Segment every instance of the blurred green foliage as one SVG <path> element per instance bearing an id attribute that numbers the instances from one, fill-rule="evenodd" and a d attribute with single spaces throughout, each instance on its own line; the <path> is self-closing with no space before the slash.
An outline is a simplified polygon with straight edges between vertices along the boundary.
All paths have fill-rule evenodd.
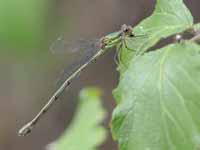
<path id="1" fill-rule="evenodd" d="M 101 93 L 99 89 L 95 88 L 86 88 L 81 91 L 80 96 L 80 102 L 77 111 L 73 120 L 68 129 L 67 129 L 59 140 L 49 145 L 48 148 L 50 150 L 95 150 L 97 146 L 98 146 L 105 140 L 106 136 L 106 130 L 100 125 L 99 125 L 102 120 L 105 119 L 106 114 L 104 108 L 102 107 L 100 97 Z"/>
<path id="2" fill-rule="evenodd" d="M 47 13 L 47 10 L 50 4 L 50 3 L 45 0 L 44 1 L 38 0 L 14 0 L 10 1 L 6 0 L 0 0 L 0 36 L 1 52 L 13 52 L 11 53 L 15 55 L 18 54 L 28 54 L 42 47 L 46 44 L 45 37 L 45 31 L 46 33 L 45 25 Z"/>

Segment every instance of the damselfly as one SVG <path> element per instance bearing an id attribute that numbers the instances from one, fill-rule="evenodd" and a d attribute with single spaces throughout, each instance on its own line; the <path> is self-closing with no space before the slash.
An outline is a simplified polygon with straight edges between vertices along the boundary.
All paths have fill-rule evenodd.
<path id="1" fill-rule="evenodd" d="M 113 33 L 101 38 L 98 42 L 94 43 L 93 44 L 93 48 L 96 49 L 92 54 L 90 54 L 84 62 L 80 62 L 78 66 L 69 74 L 67 78 L 57 91 L 56 91 L 46 104 L 34 118 L 20 129 L 18 133 L 18 135 L 23 136 L 25 136 L 29 134 L 37 123 L 41 118 L 49 109 L 54 103 L 54 102 L 58 100 L 63 91 L 67 88 L 68 88 L 72 80 L 73 79 L 83 70 L 91 63 L 96 61 L 96 59 L 103 55 L 106 52 L 111 48 L 112 48 L 118 45 L 119 44 L 124 42 L 125 37 L 130 36 L 134 36 L 132 32 L 132 28 L 131 27 L 126 25 L 122 25 L 121 30 L 117 32 Z M 86 46 L 89 46 L 83 42 L 80 46 L 82 45 L 83 47 L 81 48 L 89 48 Z M 66 47 L 61 46 L 60 49 Z M 55 42 L 52 46 L 54 47 Z M 85 45 L 85 47 L 84 47 L 84 43 Z M 61 40 L 63 39 L 58 39 Z"/>

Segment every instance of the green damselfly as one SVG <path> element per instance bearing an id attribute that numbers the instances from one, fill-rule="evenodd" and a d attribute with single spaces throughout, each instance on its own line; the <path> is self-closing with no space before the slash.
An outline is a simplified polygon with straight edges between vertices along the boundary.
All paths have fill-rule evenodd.
<path id="1" fill-rule="evenodd" d="M 129 36 L 133 37 L 134 36 L 132 32 L 132 27 L 126 25 L 122 25 L 121 30 L 113 33 L 101 38 L 98 42 L 91 44 L 93 45 L 92 48 L 96 50 L 88 57 L 81 63 L 79 63 L 78 67 L 77 67 L 69 74 L 67 78 L 57 91 L 51 96 L 49 100 L 46 104 L 34 118 L 20 129 L 18 133 L 19 136 L 25 136 L 29 134 L 37 123 L 41 118 L 58 99 L 65 89 L 68 88 L 71 83 L 72 80 L 82 71 L 91 63 L 96 61 L 96 59 L 103 55 L 106 52 L 110 49 L 124 42 L 125 41 L 125 37 Z M 83 44 L 81 45 L 84 45 L 84 42 L 82 42 Z M 85 46 L 87 49 L 87 44 Z M 54 43 L 53 46 L 54 47 L 55 47 Z"/>

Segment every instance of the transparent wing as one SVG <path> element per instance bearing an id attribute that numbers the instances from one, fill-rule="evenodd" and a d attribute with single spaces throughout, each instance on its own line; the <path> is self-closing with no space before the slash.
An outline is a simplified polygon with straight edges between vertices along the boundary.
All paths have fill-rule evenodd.
<path id="1" fill-rule="evenodd" d="M 75 52 L 76 56 L 73 61 L 66 65 L 67 67 L 63 69 L 63 70 L 59 76 L 60 76 L 56 84 L 60 84 L 75 71 L 82 65 L 89 61 L 92 57 L 93 56 L 100 50 L 98 44 L 99 39 L 95 39 L 89 40 L 85 39 L 81 39 L 74 41 L 68 41 L 63 38 L 59 37 L 51 46 L 50 49 L 53 54 L 68 54 L 71 52 Z"/>
<path id="2" fill-rule="evenodd" d="M 90 40 L 86 39 L 80 39 L 73 41 L 66 40 L 65 38 L 61 36 L 62 37 L 60 37 L 56 40 L 54 41 L 50 47 L 50 51 L 54 54 L 62 54 L 70 52 L 77 52 L 81 50 L 81 51 L 98 49 L 97 43 L 99 39 L 94 39 Z"/>

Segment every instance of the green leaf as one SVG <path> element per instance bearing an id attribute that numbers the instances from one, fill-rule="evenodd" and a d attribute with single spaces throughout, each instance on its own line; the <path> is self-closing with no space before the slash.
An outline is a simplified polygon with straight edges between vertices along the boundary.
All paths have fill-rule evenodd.
<path id="1" fill-rule="evenodd" d="M 101 126 L 99 124 L 104 118 L 105 120 L 106 113 L 104 109 L 102 108 L 100 100 L 100 90 L 95 88 L 87 88 L 83 90 L 82 90 L 80 94 L 80 103 L 74 118 L 71 124 L 59 140 L 49 145 L 48 148 L 50 150 L 93 150 L 98 146 L 105 140 L 106 136 L 106 130 Z"/>
<path id="2" fill-rule="evenodd" d="M 126 40 L 126 44 L 128 48 L 132 50 L 132 53 L 127 49 L 123 46 L 122 51 L 120 55 L 121 61 L 122 62 L 119 68 L 121 73 L 125 72 L 128 67 L 130 62 L 135 55 L 135 54 L 138 55 L 142 54 L 148 49 L 156 44 L 159 40 L 180 32 L 192 27 L 193 23 L 193 18 L 190 12 L 184 4 L 182 0 L 157 0 L 156 8 L 151 16 L 144 20 L 138 25 L 134 28 L 133 32 L 136 37 L 137 38 L 133 38 L 127 37 Z"/>
<path id="3" fill-rule="evenodd" d="M 121 99 L 122 99 L 113 114 L 112 125 L 113 137 L 119 141 L 120 150 L 196 150 L 200 148 L 200 77 L 200 46 L 189 42 L 184 42 L 182 43 L 173 44 L 157 51 L 147 53 L 131 63 L 128 70 L 124 74 L 124 78 L 120 81 Z"/>

